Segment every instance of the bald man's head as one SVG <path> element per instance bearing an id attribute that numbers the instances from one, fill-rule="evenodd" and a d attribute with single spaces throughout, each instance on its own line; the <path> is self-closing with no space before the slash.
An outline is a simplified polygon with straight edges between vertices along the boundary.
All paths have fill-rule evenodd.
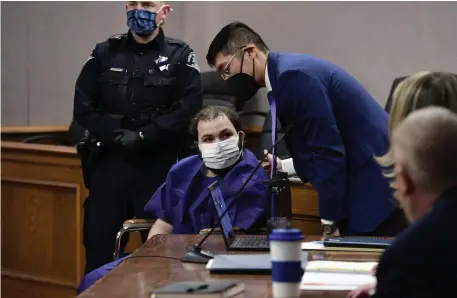
<path id="1" fill-rule="evenodd" d="M 431 107 L 414 112 L 403 121 L 395 130 L 392 137 L 392 144 L 397 186 L 400 197 L 400 201 L 405 208 L 406 214 L 412 220 L 423 215 L 438 197 L 446 189 L 457 185 L 457 114 L 443 108 Z"/>

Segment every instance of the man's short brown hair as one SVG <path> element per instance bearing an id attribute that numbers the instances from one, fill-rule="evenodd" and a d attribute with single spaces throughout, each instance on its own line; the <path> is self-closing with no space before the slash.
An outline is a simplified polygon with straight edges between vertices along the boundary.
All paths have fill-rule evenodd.
<path id="1" fill-rule="evenodd" d="M 196 136 L 198 132 L 197 128 L 200 121 L 210 121 L 216 119 L 217 117 L 221 117 L 226 116 L 234 126 L 237 132 L 242 130 L 243 128 L 240 116 L 238 114 L 234 109 L 226 106 L 218 105 L 209 105 L 198 112 L 192 121 L 189 129 L 190 133 Z"/>

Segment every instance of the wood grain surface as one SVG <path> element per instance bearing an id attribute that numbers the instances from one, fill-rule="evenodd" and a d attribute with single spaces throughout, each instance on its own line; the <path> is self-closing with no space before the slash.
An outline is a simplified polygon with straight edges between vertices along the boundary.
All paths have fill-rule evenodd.
<path id="1" fill-rule="evenodd" d="M 188 249 L 198 242 L 202 236 L 180 235 L 159 235 L 152 238 L 127 259 L 121 263 L 112 271 L 79 296 L 79 298 L 97 297 L 124 298 L 149 298 L 154 290 L 173 282 L 184 281 L 208 281 L 224 279 L 240 279 L 246 283 L 246 289 L 242 297 L 271 297 L 271 275 L 236 275 L 210 274 L 203 264 L 182 263 L 180 259 Z M 376 261 L 380 255 L 376 253 L 344 252 L 309 252 L 308 259 L 355 260 Z M 222 236 L 218 235 L 211 235 L 202 247 L 213 252 L 225 252 Z M 302 297 L 345 297 L 348 292 L 340 291 L 302 291 Z M 305 241 L 313 241 L 320 237 L 306 237 Z"/>

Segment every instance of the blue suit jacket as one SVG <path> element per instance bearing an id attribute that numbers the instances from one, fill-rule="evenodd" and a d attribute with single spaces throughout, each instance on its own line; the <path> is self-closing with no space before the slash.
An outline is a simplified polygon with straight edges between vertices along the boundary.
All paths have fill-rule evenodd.
<path id="1" fill-rule="evenodd" d="M 271 94 L 276 100 L 278 118 L 283 126 L 294 125 L 285 138 L 287 147 L 293 159 L 296 172 L 302 180 L 311 182 L 318 192 L 321 218 L 332 220 L 348 219 L 348 230 L 346 234 L 353 232 L 370 232 L 392 213 L 396 206 L 396 201 L 392 197 L 392 191 L 373 157 L 385 154 L 388 149 L 388 115 L 356 79 L 334 64 L 319 58 L 303 54 L 270 52 L 268 59 L 268 73 L 272 90 Z"/>
<path id="2" fill-rule="evenodd" d="M 398 298 L 423 297 L 457 297 L 457 275 L 456 271 L 457 261 L 456 247 L 457 243 L 457 187 L 445 192 L 438 200 L 430 211 L 424 217 L 413 224 L 399 236 L 395 240 L 391 247 L 385 251 L 381 258 L 376 272 L 377 282 L 376 294 L 372 298 L 381 298 L 394 297 Z"/>
<path id="3" fill-rule="evenodd" d="M 144 207 L 145 212 L 172 225 L 174 234 L 196 234 L 202 229 L 211 227 L 211 223 L 217 223 L 217 217 L 211 201 L 207 187 L 202 190 L 200 182 L 203 175 L 201 170 L 204 165 L 199 155 L 193 155 L 182 160 L 175 164 L 169 172 L 165 182 L 155 193 Z M 253 228 L 265 223 L 265 209 L 268 205 L 268 187 L 263 181 L 268 180 L 268 176 L 263 168 L 259 168 L 248 183 L 242 194 L 235 203 L 231 203 L 235 198 L 238 192 L 258 163 L 256 156 L 250 150 L 244 149 L 242 159 L 226 173 L 224 177 L 219 178 L 219 186 L 224 197 L 226 206 L 230 205 L 228 213 L 232 221 L 233 226 L 243 229 Z"/>

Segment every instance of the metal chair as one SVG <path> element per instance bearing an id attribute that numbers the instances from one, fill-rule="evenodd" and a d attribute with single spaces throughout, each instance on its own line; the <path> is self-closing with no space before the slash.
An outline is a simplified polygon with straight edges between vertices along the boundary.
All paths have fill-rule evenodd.
<path id="1" fill-rule="evenodd" d="M 113 254 L 114 260 L 117 260 L 122 252 L 121 251 L 121 244 L 122 238 L 125 233 L 145 231 L 149 231 L 152 227 L 155 221 L 156 220 L 140 219 L 129 219 L 124 222 L 122 227 L 118 232 L 116 236 L 115 247 L 114 256 Z"/>
<path id="2" fill-rule="evenodd" d="M 129 219 L 123 223 L 123 227 L 119 231 L 116 236 L 115 251 L 113 256 L 116 261 L 121 254 L 121 242 L 122 238 L 125 233 L 145 231 L 146 230 L 150 230 L 154 224 L 155 220 L 136 219 Z M 238 234 L 262 234 L 266 233 L 266 229 L 261 229 L 254 231 L 250 231 L 248 232 L 237 228 L 232 229 Z M 199 234 L 203 235 L 209 232 L 212 228 L 208 228 L 200 230 Z M 221 229 L 219 228 L 215 228 L 212 234 L 221 234 Z"/>

